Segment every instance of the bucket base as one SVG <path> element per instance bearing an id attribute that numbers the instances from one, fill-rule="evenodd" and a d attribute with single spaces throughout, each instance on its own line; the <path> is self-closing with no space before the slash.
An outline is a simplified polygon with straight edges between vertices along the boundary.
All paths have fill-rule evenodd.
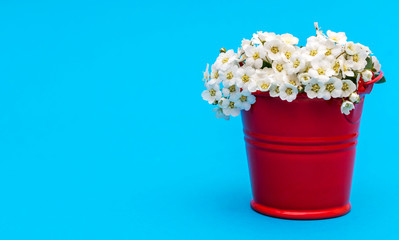
<path id="1" fill-rule="evenodd" d="M 341 207 L 327 209 L 315 210 L 285 210 L 268 207 L 259 204 L 251 200 L 251 206 L 255 211 L 268 216 L 287 219 L 305 220 L 320 219 L 332 218 L 341 216 L 346 214 L 350 211 L 351 207 L 350 202 Z"/>

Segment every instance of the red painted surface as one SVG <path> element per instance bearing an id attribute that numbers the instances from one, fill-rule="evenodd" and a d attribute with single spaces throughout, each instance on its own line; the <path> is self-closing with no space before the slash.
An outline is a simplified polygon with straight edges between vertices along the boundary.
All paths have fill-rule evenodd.
<path id="1" fill-rule="evenodd" d="M 296 100 L 292 102 L 283 101 L 279 98 L 270 97 L 267 93 L 256 93 L 256 102 L 249 111 L 242 111 L 242 115 L 250 174 L 253 197 L 251 205 L 254 210 L 270 216 L 292 219 L 318 219 L 335 217 L 343 215 L 350 211 L 350 205 L 349 201 L 358 133 L 364 98 L 363 93 L 360 103 L 355 105 L 355 109 L 347 116 L 341 113 L 340 108 L 342 99 L 332 99 L 327 101 L 323 99 L 309 99 L 305 93 L 299 94 Z M 373 85 L 365 85 L 366 93 L 370 92 Z"/>

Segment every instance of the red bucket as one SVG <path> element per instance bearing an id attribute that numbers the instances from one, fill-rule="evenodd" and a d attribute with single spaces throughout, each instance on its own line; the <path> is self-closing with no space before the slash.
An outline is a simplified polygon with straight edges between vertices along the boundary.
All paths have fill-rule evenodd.
<path id="1" fill-rule="evenodd" d="M 256 93 L 256 102 L 249 111 L 242 111 L 242 115 L 253 197 L 250 205 L 256 212 L 275 217 L 291 219 L 319 219 L 336 217 L 349 213 L 351 206 L 349 201 L 359 127 L 364 101 L 364 95 L 370 92 L 374 83 L 382 77 L 382 71 L 379 76 L 371 81 L 364 84 L 364 91 L 361 95 L 361 100 L 348 116 L 341 113 L 340 107 L 342 103 L 342 99 L 332 99 L 327 101 L 323 99 L 309 99 L 305 93 L 299 94 L 296 100 L 289 102 L 276 98 L 271 97 L 266 93 Z"/>

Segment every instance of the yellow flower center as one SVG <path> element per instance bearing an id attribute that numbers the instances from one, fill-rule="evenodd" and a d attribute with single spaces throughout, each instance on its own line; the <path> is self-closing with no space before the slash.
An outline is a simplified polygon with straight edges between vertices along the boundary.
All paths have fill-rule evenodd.
<path id="1" fill-rule="evenodd" d="M 283 68 L 282 64 L 278 64 L 277 63 L 276 68 L 280 73 L 283 69 Z"/>
<path id="2" fill-rule="evenodd" d="M 326 53 L 324 54 L 327 56 L 331 55 L 332 54 L 331 49 L 327 49 Z"/>
<path id="3" fill-rule="evenodd" d="M 333 84 L 331 83 L 330 83 L 326 85 L 326 90 L 330 92 L 330 93 L 335 90 L 335 88 Z"/>
<path id="4" fill-rule="evenodd" d="M 296 59 L 293 64 L 294 68 L 295 68 L 299 67 L 300 63 L 301 62 L 297 59 Z"/>
<path id="5" fill-rule="evenodd" d="M 343 91 L 345 91 L 349 89 L 349 85 L 345 82 L 344 81 L 342 88 Z"/>
<path id="6" fill-rule="evenodd" d="M 309 54 L 312 56 L 315 56 L 317 54 L 317 50 L 311 50 Z"/>
<path id="7" fill-rule="evenodd" d="M 249 76 L 245 74 L 242 76 L 242 81 L 245 83 L 249 81 Z"/>
<path id="8" fill-rule="evenodd" d="M 333 65 L 333 69 L 337 74 L 339 71 L 340 66 L 339 62 L 335 62 L 334 67 Z"/>
<path id="9" fill-rule="evenodd" d="M 285 55 L 287 59 L 290 59 L 291 57 L 291 52 L 286 52 Z"/>
<path id="10" fill-rule="evenodd" d="M 325 70 L 321 68 L 320 67 L 317 71 L 319 75 L 324 75 L 325 74 Z"/>
<path id="11" fill-rule="evenodd" d="M 346 66 L 347 65 L 343 65 L 343 71 L 346 72 L 348 70 Z"/>
<path id="12" fill-rule="evenodd" d="M 317 93 L 320 89 L 320 86 L 318 84 L 314 84 L 312 87 L 312 91 Z"/>
<path id="13" fill-rule="evenodd" d="M 280 93 L 279 88 L 279 86 L 277 86 L 275 90 L 276 93 Z"/>
<path id="14" fill-rule="evenodd" d="M 358 62 L 359 61 L 359 57 L 358 54 L 354 54 L 356 55 L 353 55 L 353 60 L 354 62 Z"/>
<path id="15" fill-rule="evenodd" d="M 291 95 L 293 92 L 294 91 L 290 88 L 288 88 L 284 91 L 288 94 L 286 95 Z"/>
<path id="16" fill-rule="evenodd" d="M 233 78 L 233 74 L 230 72 L 229 72 L 226 77 L 226 78 L 230 80 L 231 79 Z"/>
<path id="17" fill-rule="evenodd" d="M 229 58 L 224 58 L 222 61 L 222 63 L 227 63 L 229 60 Z"/>
<path id="18" fill-rule="evenodd" d="M 262 85 L 261 83 L 261 88 L 264 89 L 268 89 L 269 85 L 270 84 L 264 83 Z"/>
<path id="19" fill-rule="evenodd" d="M 217 72 L 215 72 L 214 77 L 216 80 L 219 76 L 219 73 Z"/>
<path id="20" fill-rule="evenodd" d="M 294 80 L 290 80 L 289 83 L 295 86 L 296 86 L 296 82 Z"/>
<path id="21" fill-rule="evenodd" d="M 240 101 L 243 102 L 247 101 L 247 96 L 242 95 L 240 98 Z"/>
<path id="22" fill-rule="evenodd" d="M 216 91 L 214 89 L 210 89 L 209 92 L 211 96 L 215 96 L 216 95 Z"/>
<path id="23" fill-rule="evenodd" d="M 255 59 L 255 60 L 259 58 L 259 53 L 257 52 L 253 55 L 253 59 Z"/>
<path id="24" fill-rule="evenodd" d="M 271 52 L 275 54 L 279 52 L 279 48 L 275 46 L 274 45 L 271 49 Z"/>
<path id="25" fill-rule="evenodd" d="M 304 77 L 303 75 L 303 80 L 306 81 L 310 79 L 310 77 L 306 75 Z"/>
<path id="26" fill-rule="evenodd" d="M 235 105 L 234 102 L 231 101 L 229 104 L 230 109 L 231 108 L 234 108 Z"/>

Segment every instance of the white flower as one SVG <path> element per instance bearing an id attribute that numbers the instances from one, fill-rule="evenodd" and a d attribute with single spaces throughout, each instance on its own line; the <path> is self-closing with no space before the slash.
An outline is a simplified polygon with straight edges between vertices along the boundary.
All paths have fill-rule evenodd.
<path id="1" fill-rule="evenodd" d="M 247 39 L 243 39 L 241 43 L 241 48 L 242 50 L 246 48 L 247 47 L 252 45 L 251 41 Z"/>
<path id="2" fill-rule="evenodd" d="M 328 61 L 320 61 L 316 60 L 311 63 L 312 67 L 312 68 L 309 69 L 309 75 L 314 78 L 317 78 L 325 82 L 329 80 L 329 78 L 335 74 L 335 72 L 331 67 L 331 63 Z"/>
<path id="3" fill-rule="evenodd" d="M 358 94 L 354 92 L 355 93 L 350 94 L 349 98 L 351 102 L 352 101 L 354 103 L 359 103 L 361 99 L 359 95 Z"/>
<path id="4" fill-rule="evenodd" d="M 299 39 L 290 34 L 286 33 L 287 34 L 282 34 L 280 37 L 283 42 L 287 44 L 294 45 L 298 44 L 299 40 Z"/>
<path id="5" fill-rule="evenodd" d="M 301 56 L 300 52 L 297 51 L 291 56 L 290 61 L 286 64 L 285 68 L 286 68 L 288 74 L 293 74 L 297 73 L 301 71 L 305 68 L 306 64 L 306 60 Z"/>
<path id="6" fill-rule="evenodd" d="M 344 101 L 341 106 L 341 112 L 346 115 L 349 115 L 351 110 L 355 108 L 354 104 L 352 102 L 348 101 Z"/>
<path id="7" fill-rule="evenodd" d="M 369 70 L 364 70 L 366 71 L 362 72 L 362 77 L 365 83 L 366 82 L 371 81 L 373 77 L 373 73 Z"/>
<path id="8" fill-rule="evenodd" d="M 294 46 L 290 45 L 283 45 L 283 47 L 281 49 L 281 54 L 282 58 L 285 62 L 289 62 L 291 57 L 292 57 L 293 54 L 296 50 Z"/>
<path id="9" fill-rule="evenodd" d="M 231 118 L 223 113 L 223 109 L 219 107 L 217 107 L 212 110 L 216 113 L 215 114 L 216 118 L 218 119 L 225 118 L 223 119 L 228 120 Z"/>
<path id="10" fill-rule="evenodd" d="M 237 56 L 234 52 L 233 50 L 228 50 L 226 53 L 222 52 L 220 54 L 215 63 L 215 64 L 220 70 L 224 71 L 229 68 L 232 64 L 234 64 L 238 61 L 238 57 Z"/>
<path id="11" fill-rule="evenodd" d="M 235 84 L 236 83 L 238 67 L 237 65 L 233 65 L 233 66 L 220 74 L 220 78 L 223 82 L 223 86 L 226 87 L 228 87 Z"/>
<path id="12" fill-rule="evenodd" d="M 329 30 L 327 32 L 328 39 L 329 39 L 339 44 L 345 44 L 346 42 L 347 38 L 344 32 L 340 32 L 336 33 Z"/>
<path id="13" fill-rule="evenodd" d="M 282 48 L 284 45 L 282 41 L 278 39 L 274 39 L 270 41 L 267 41 L 264 46 L 268 57 L 273 60 L 280 60 L 281 58 L 281 52 Z"/>
<path id="14" fill-rule="evenodd" d="M 254 46 L 249 46 L 244 49 L 246 56 L 247 56 L 245 65 L 246 64 L 248 66 L 252 66 L 255 68 L 259 69 L 262 67 L 263 63 L 263 58 L 265 58 L 266 53 L 262 46 L 261 45 L 256 47 Z"/>
<path id="15" fill-rule="evenodd" d="M 321 46 L 319 42 L 320 41 L 310 41 L 310 43 L 308 38 L 308 42 L 306 46 L 306 47 L 303 48 L 303 55 L 307 60 L 308 61 L 312 61 L 315 59 L 317 59 L 323 56 L 324 53 L 320 50 Z M 315 38 L 317 39 L 316 36 Z"/>
<path id="16" fill-rule="evenodd" d="M 342 80 L 342 89 L 341 87 L 342 93 L 342 97 L 347 97 L 356 90 L 356 85 L 350 80 Z"/>
<path id="17" fill-rule="evenodd" d="M 270 41 L 274 39 L 276 39 L 276 35 L 275 33 L 263 32 L 259 31 L 258 30 L 257 35 L 260 41 L 265 42 Z"/>
<path id="18" fill-rule="evenodd" d="M 372 56 L 373 67 L 378 74 L 379 70 L 380 72 L 381 66 L 378 60 L 375 56 Z"/>
<path id="19" fill-rule="evenodd" d="M 219 88 L 219 85 L 206 85 L 207 89 L 202 92 L 202 98 L 210 104 L 214 103 L 216 101 L 220 100 L 222 96 L 222 94 Z"/>
<path id="20" fill-rule="evenodd" d="M 308 97 L 312 99 L 317 97 L 321 95 L 325 88 L 325 86 L 323 82 L 316 78 L 312 78 L 308 83 L 305 88 L 305 92 L 306 92 Z"/>
<path id="21" fill-rule="evenodd" d="M 344 59 L 340 59 L 339 62 L 340 60 L 340 67 L 341 65 L 340 70 L 342 71 L 342 75 L 344 79 L 347 76 L 352 77 L 354 76 L 354 72 L 352 70 L 352 64 L 353 66 L 352 62 L 349 62 Z"/>
<path id="22" fill-rule="evenodd" d="M 298 75 L 298 78 L 301 83 L 305 85 L 307 85 L 311 79 L 311 76 L 307 73 L 302 73 Z"/>
<path id="23" fill-rule="evenodd" d="M 353 55 L 358 52 L 360 47 L 352 42 L 350 41 L 351 42 L 347 42 L 345 45 L 345 50 L 347 54 L 352 55 Z"/>
<path id="24" fill-rule="evenodd" d="M 210 85 L 221 84 L 219 83 L 223 80 L 220 78 L 219 71 L 219 70 L 216 64 L 213 64 L 211 67 L 211 74 L 210 78 L 212 78 L 206 83 Z"/>
<path id="25" fill-rule="evenodd" d="M 223 113 L 228 116 L 230 116 L 230 115 L 234 117 L 239 115 L 241 109 L 236 106 L 236 102 L 232 100 L 228 99 L 224 99 L 221 105 L 223 109 Z"/>
<path id="26" fill-rule="evenodd" d="M 260 70 L 258 69 L 255 74 L 254 77 L 257 87 L 255 90 L 259 90 L 264 92 L 269 90 L 272 80 L 269 76 L 269 71 L 268 71 L 264 69 Z M 255 92 L 250 90 L 254 89 L 252 89 L 249 90 L 252 92 Z"/>
<path id="27" fill-rule="evenodd" d="M 287 66 L 284 61 L 280 60 L 275 60 L 277 61 L 273 61 L 272 66 L 273 70 L 278 74 L 285 74 L 287 69 L 286 68 Z"/>
<path id="28" fill-rule="evenodd" d="M 330 58 L 333 60 L 339 55 L 342 53 L 342 46 L 338 45 L 336 45 L 333 41 L 326 39 L 327 40 L 323 41 L 321 45 L 319 50 L 325 57 Z"/>
<path id="29" fill-rule="evenodd" d="M 282 100 L 286 100 L 289 102 L 291 102 L 296 99 L 298 92 L 298 91 L 297 87 L 289 83 L 285 83 L 281 85 L 279 89 L 280 93 L 280 95 L 279 95 Z"/>
<path id="30" fill-rule="evenodd" d="M 229 96 L 234 98 L 234 96 L 240 92 L 240 88 L 235 84 L 234 84 L 230 86 L 224 86 L 224 88 L 222 90 L 223 95 L 226 97 L 228 97 Z"/>
<path id="31" fill-rule="evenodd" d="M 209 64 L 207 64 L 205 71 L 203 73 L 203 79 L 205 82 L 206 84 L 209 80 L 209 76 L 210 78 L 209 71 Z"/>
<path id="32" fill-rule="evenodd" d="M 242 67 L 238 69 L 236 74 L 237 76 L 237 86 L 244 89 L 252 89 L 256 88 L 256 84 L 254 79 L 255 69 L 251 67 L 247 66 L 246 67 Z"/>
<path id="33" fill-rule="evenodd" d="M 271 97 L 278 97 L 280 94 L 279 85 L 276 83 L 272 82 L 272 83 L 269 89 L 269 93 Z"/>
<path id="34" fill-rule="evenodd" d="M 335 77 L 333 77 L 328 80 L 328 81 L 324 83 L 324 87 L 323 92 L 322 90 L 318 96 L 318 97 L 327 100 L 331 99 L 331 97 L 336 98 L 337 98 L 341 97 L 342 91 L 342 86 L 343 84 L 341 80 Z"/>
<path id="35" fill-rule="evenodd" d="M 366 51 L 360 50 L 362 51 L 357 52 L 353 55 L 348 57 L 348 63 L 353 66 L 352 67 L 353 70 L 357 70 L 359 71 L 364 69 L 364 68 L 367 64 L 366 57 L 367 59 L 368 55 Z"/>
<path id="36" fill-rule="evenodd" d="M 255 96 L 250 93 L 249 91 L 245 90 L 238 94 L 234 97 L 235 105 L 240 108 L 246 110 L 244 111 L 248 111 L 253 103 L 255 103 Z"/>

